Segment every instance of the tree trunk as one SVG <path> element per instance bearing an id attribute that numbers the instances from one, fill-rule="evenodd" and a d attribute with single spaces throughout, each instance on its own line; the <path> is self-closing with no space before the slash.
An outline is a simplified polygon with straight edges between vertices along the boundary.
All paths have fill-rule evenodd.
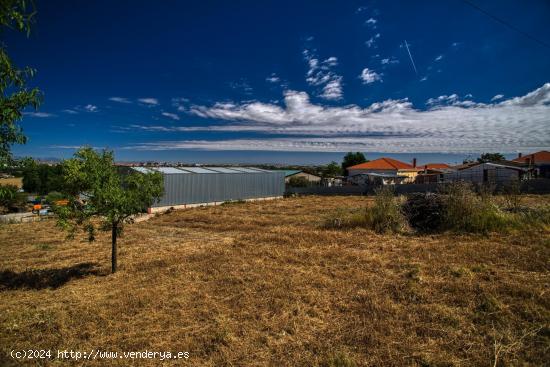
<path id="1" fill-rule="evenodd" d="M 111 258 L 112 262 L 112 273 L 115 273 L 117 270 L 117 230 L 118 224 L 116 223 L 112 223 L 112 254 Z"/>

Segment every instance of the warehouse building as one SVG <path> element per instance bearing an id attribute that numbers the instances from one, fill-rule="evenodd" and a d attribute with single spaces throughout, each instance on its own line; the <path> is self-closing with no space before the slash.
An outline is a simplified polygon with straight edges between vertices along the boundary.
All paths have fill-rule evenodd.
<path id="1" fill-rule="evenodd" d="M 149 213 L 161 212 L 171 208 L 177 209 L 205 205 L 215 205 L 229 201 L 252 200 L 263 200 L 279 198 L 283 197 L 285 187 L 283 171 L 270 171 L 257 168 L 243 167 L 132 167 L 133 170 L 143 173 L 156 172 L 162 173 L 164 177 L 164 194 L 160 201 L 154 204 L 152 208 L 148 208 Z"/>

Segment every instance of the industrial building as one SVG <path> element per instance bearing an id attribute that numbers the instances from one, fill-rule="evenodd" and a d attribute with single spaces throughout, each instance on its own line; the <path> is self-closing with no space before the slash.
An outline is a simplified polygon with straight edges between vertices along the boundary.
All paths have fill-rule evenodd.
<path id="1" fill-rule="evenodd" d="M 466 164 L 456 167 L 451 171 L 443 172 L 443 182 L 463 181 L 481 184 L 506 184 L 514 181 L 518 181 L 528 174 L 528 170 L 524 168 L 507 164 L 493 163 L 487 162 L 489 163 L 474 163 Z"/>
<path id="2" fill-rule="evenodd" d="M 164 196 L 147 211 L 150 213 L 161 212 L 171 208 L 177 209 L 205 205 L 214 205 L 229 201 L 252 200 L 263 200 L 279 198 L 283 197 L 285 188 L 284 171 L 270 171 L 257 168 L 245 167 L 132 167 L 130 168 L 141 173 L 160 172 L 164 177 Z"/>

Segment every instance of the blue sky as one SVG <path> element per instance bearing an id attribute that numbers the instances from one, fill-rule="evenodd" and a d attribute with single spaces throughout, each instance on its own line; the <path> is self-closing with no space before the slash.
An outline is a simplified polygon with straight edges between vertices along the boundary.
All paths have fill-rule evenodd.
<path id="1" fill-rule="evenodd" d="M 343 152 L 361 150 L 371 158 L 386 155 L 406 159 L 415 156 L 456 162 L 484 151 L 499 151 L 511 154 L 550 148 L 550 53 L 550 48 L 492 19 L 461 0 L 437 1 L 213 1 L 192 3 L 180 1 L 103 1 L 77 2 L 37 1 L 37 21 L 31 38 L 9 33 L 4 37 L 10 53 L 19 65 L 29 65 L 39 70 L 32 82 L 44 91 L 45 101 L 37 112 L 28 110 L 22 123 L 30 142 L 14 149 L 14 154 L 41 157 L 69 157 L 79 145 L 114 148 L 118 160 L 150 159 L 195 162 L 238 163 L 242 162 L 319 163 L 341 158 Z M 548 45 L 550 41 L 550 4 L 547 0 L 511 1 L 474 1 L 479 7 Z"/>

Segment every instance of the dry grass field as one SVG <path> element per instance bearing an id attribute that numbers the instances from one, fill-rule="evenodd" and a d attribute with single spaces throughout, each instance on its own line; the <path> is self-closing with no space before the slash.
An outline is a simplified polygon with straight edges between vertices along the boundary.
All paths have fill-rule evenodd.
<path id="1" fill-rule="evenodd" d="M 124 351 L 190 351 L 187 361 L 133 360 L 89 360 L 85 365 L 289 366 L 542 366 L 550 362 L 550 231 L 496 235 L 379 235 L 365 229 L 324 229 L 325 219 L 340 208 L 364 208 L 371 199 L 358 197 L 304 197 L 265 202 L 243 203 L 193 209 L 170 213 L 128 226 L 120 242 L 119 273 L 110 275 L 110 240 L 106 233 L 89 245 L 83 237 L 68 241 L 52 221 L 0 226 L 0 348 L 0 365 L 18 365 L 7 354 L 13 349 L 50 349 Z M 550 197 L 531 197 L 531 202 L 550 204 Z M 40 365 L 62 365 L 68 361 L 51 360 Z M 33 366 L 38 362 L 19 361 Z"/>
<path id="2" fill-rule="evenodd" d="M 0 178 L 0 186 L 3 185 L 13 185 L 17 187 L 18 188 L 22 188 L 23 184 L 23 180 L 22 177 L 13 177 L 11 178 Z"/>

